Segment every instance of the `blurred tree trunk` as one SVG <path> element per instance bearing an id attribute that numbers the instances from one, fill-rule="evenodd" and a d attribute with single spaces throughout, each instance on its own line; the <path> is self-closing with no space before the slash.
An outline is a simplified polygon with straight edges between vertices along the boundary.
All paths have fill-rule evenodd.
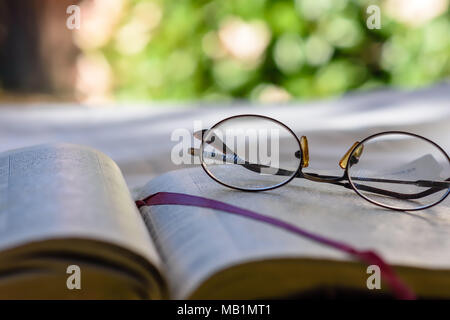
<path id="1" fill-rule="evenodd" d="M 10 0 L 1 0 L 0 5 L 0 86 L 5 90 L 17 93 L 39 93 L 52 94 L 62 97 L 72 97 L 74 92 L 75 66 L 78 51 L 72 40 L 72 31 L 66 27 L 66 9 L 69 5 L 78 4 L 78 0 L 28 0 L 24 1 Z"/>

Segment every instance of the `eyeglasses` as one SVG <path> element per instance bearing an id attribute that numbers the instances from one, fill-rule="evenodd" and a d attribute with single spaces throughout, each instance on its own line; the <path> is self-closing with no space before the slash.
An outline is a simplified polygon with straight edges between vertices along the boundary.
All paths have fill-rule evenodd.
<path id="1" fill-rule="evenodd" d="M 328 183 L 354 190 L 359 196 L 376 205 L 393 210 L 414 211 L 429 208 L 443 201 L 450 192 L 450 158 L 440 146 L 428 139 L 412 133 L 397 131 L 391 131 L 378 133 L 356 142 L 351 146 L 338 163 L 340 170 L 344 170 L 343 175 L 328 175 L 303 171 L 309 164 L 308 140 L 305 135 L 299 139 L 291 129 L 277 120 L 262 115 L 239 115 L 222 120 L 209 129 L 195 132 L 194 137 L 202 141 L 199 149 L 190 148 L 190 154 L 199 156 L 203 169 L 215 181 L 225 186 L 241 191 L 263 191 L 278 188 L 297 178 L 323 183 Z"/>

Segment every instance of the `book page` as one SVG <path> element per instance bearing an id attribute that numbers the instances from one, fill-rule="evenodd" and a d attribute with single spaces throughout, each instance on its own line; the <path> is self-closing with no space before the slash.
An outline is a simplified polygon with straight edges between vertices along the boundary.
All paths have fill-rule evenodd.
<path id="1" fill-rule="evenodd" d="M 281 188 L 263 192 L 245 192 L 229 189 L 215 182 L 200 168 L 180 170 L 165 174 L 150 181 L 140 194 L 141 199 L 156 192 L 179 192 L 211 198 L 284 220 L 314 233 L 349 244 L 359 249 L 374 249 L 390 263 L 396 265 L 435 269 L 450 269 L 450 225 L 449 204 L 446 200 L 438 206 L 416 213 L 398 212 L 377 207 L 364 200 L 353 191 L 338 186 L 313 182 L 303 179 L 295 179 Z M 186 297 L 211 275 L 228 267 L 245 262 L 281 258 L 300 258 L 348 261 L 352 258 L 339 251 L 316 243 L 272 226 L 231 214 L 210 209 L 175 205 L 142 207 L 142 212 L 165 262 L 172 293 L 177 298 Z M 366 271 L 361 271 L 363 278 Z"/>
<path id="2" fill-rule="evenodd" d="M 116 251 L 114 261 L 145 260 L 157 270 L 160 266 L 160 259 L 118 167 L 112 160 L 105 155 L 90 148 L 66 144 L 51 144 L 0 153 L 0 252 L 14 252 L 15 248 L 35 243 L 54 241 L 36 251 L 52 247 L 63 255 L 69 252 L 90 252 L 91 258 L 112 256 L 112 251 Z M 63 248 L 56 248 L 55 244 L 58 239 L 69 239 Z M 105 246 L 99 242 L 116 248 L 105 250 Z M 92 244 L 85 244 L 89 240 Z"/>

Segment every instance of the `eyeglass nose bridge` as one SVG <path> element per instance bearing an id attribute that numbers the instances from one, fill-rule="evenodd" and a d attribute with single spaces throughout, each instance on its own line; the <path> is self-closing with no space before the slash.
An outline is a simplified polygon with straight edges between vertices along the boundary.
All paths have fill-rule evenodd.
<path id="1" fill-rule="evenodd" d="M 355 152 L 353 152 L 357 146 L 361 142 L 356 141 L 347 151 L 344 155 L 339 161 L 339 165 L 343 170 L 347 167 L 349 160 L 353 164 L 357 163 L 364 149 L 364 145 L 360 145 Z M 297 158 L 301 158 L 301 164 L 303 169 L 309 166 L 309 151 L 308 140 L 306 136 L 302 136 L 300 139 L 300 145 L 301 149 L 294 153 Z M 350 155 L 352 155 L 352 159 L 350 159 Z"/>

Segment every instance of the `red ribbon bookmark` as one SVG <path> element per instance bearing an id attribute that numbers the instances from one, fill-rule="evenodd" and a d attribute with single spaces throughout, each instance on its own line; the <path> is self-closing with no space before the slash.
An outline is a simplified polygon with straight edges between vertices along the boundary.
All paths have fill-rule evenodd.
<path id="1" fill-rule="evenodd" d="M 382 276 L 391 289 L 394 295 L 398 299 L 411 300 L 417 298 L 411 289 L 399 279 L 392 267 L 383 260 L 378 254 L 371 250 L 361 251 L 345 243 L 328 238 L 308 231 L 286 222 L 272 217 L 267 216 L 245 209 L 219 201 L 197 196 L 187 194 L 166 192 L 160 192 L 149 196 L 145 199 L 136 201 L 137 207 L 163 205 L 180 205 L 200 207 L 218 210 L 238 215 L 265 223 L 288 231 L 316 242 L 336 249 L 344 252 L 369 265 L 377 265 L 380 269 Z"/>

